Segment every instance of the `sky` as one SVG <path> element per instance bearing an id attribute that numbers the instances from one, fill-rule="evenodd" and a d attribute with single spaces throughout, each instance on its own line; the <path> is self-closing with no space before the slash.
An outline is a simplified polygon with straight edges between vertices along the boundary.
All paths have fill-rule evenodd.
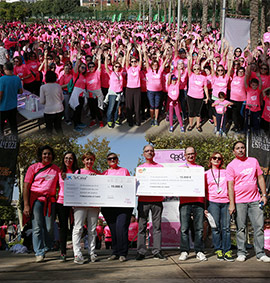
<path id="1" fill-rule="evenodd" d="M 104 137 L 110 142 L 109 145 L 111 149 L 111 152 L 114 152 L 119 155 L 119 159 L 120 161 L 119 166 L 127 168 L 132 174 L 137 166 L 138 160 L 142 155 L 143 148 L 147 143 L 145 140 L 144 134 L 140 134 L 136 133 L 127 135 L 125 132 L 121 133 L 107 135 L 98 133 L 98 135 L 101 141 Z M 78 143 L 84 145 L 87 141 L 87 139 L 92 139 L 95 135 L 91 134 L 86 136 L 85 136 L 78 139 Z M 18 187 L 15 187 L 13 193 L 13 200 L 18 200 L 19 194 Z"/>

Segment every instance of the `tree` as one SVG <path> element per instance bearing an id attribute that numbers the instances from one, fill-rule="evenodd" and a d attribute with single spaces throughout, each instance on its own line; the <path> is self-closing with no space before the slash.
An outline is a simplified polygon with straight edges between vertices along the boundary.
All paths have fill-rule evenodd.
<path id="1" fill-rule="evenodd" d="M 192 8 L 193 0 L 189 0 L 191 1 L 188 1 L 188 13 L 187 26 L 188 30 L 191 30 L 192 24 Z"/>
<path id="2" fill-rule="evenodd" d="M 212 8 L 213 6 L 212 11 L 212 28 L 216 28 L 216 0 L 213 0 L 213 3 Z"/>
<path id="3" fill-rule="evenodd" d="M 208 16 L 208 0 L 202 0 L 202 9 L 203 7 L 202 16 L 202 32 L 203 34 L 207 32 L 207 28 Z"/>
<path id="4" fill-rule="evenodd" d="M 9 206 L 0 206 L 0 225 L 4 225 L 2 224 L 7 223 L 10 221 L 14 222 L 16 218 L 16 209 L 11 205 L 7 205 Z"/>
<path id="5" fill-rule="evenodd" d="M 254 49 L 257 45 L 258 41 L 259 29 L 258 31 L 259 22 L 259 18 L 258 20 L 259 14 L 259 0 L 250 0 L 250 17 L 252 21 L 251 24 L 251 47 Z"/>

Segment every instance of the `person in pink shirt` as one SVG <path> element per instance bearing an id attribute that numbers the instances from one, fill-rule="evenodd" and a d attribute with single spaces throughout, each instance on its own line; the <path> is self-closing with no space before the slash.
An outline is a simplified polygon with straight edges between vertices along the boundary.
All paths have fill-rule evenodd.
<path id="1" fill-rule="evenodd" d="M 230 130 L 237 132 L 241 131 L 243 129 L 244 121 L 243 116 L 242 118 L 241 112 L 242 106 L 244 101 L 246 101 L 246 97 L 245 78 L 245 69 L 246 68 L 240 67 L 232 77 L 231 86 L 230 100 L 233 104 L 232 109 L 232 118 L 234 123 L 234 127 Z"/>
<path id="2" fill-rule="evenodd" d="M 262 115 L 261 124 L 261 128 L 265 130 L 265 132 L 270 132 L 270 87 L 264 90 L 263 91 L 264 106 Z"/>
<path id="3" fill-rule="evenodd" d="M 196 119 L 196 128 L 199 132 L 203 132 L 200 124 L 200 115 L 204 100 L 204 95 L 206 96 L 205 103 L 207 103 L 209 99 L 207 84 L 207 80 L 206 77 L 200 74 L 200 64 L 195 64 L 192 68 L 192 58 L 189 54 L 188 59 L 188 67 L 189 85 L 187 97 L 187 100 L 189 112 L 189 124 L 187 129 L 188 131 L 192 131 L 193 127 L 193 121 L 195 117 Z"/>
<path id="4" fill-rule="evenodd" d="M 106 56 L 105 59 L 105 68 L 107 73 L 109 77 L 109 87 L 107 96 L 105 99 L 106 102 L 108 102 L 107 117 L 107 123 L 109 128 L 113 128 L 115 124 L 120 124 L 120 121 L 118 119 L 118 112 L 121 100 L 123 96 L 123 86 L 124 80 L 123 75 L 124 59 L 122 65 L 117 61 L 113 64 L 112 69 L 109 68 L 108 61 L 108 56 Z"/>
<path id="5" fill-rule="evenodd" d="M 222 154 L 219 152 L 215 152 L 210 156 L 209 163 L 209 170 L 205 172 L 205 183 L 207 199 L 207 210 L 204 211 L 207 218 L 209 212 L 214 219 L 216 226 L 214 229 L 212 226 L 212 240 L 214 247 L 215 253 L 218 260 L 234 261 L 232 255 L 231 246 L 230 223 L 230 215 L 228 210 L 229 204 L 229 200 L 228 196 L 226 174 L 226 170 L 222 168 L 224 162 Z"/>
<path id="6" fill-rule="evenodd" d="M 164 198 L 163 196 L 140 196 L 138 199 L 138 213 L 139 229 L 137 245 L 137 253 L 136 260 L 143 260 L 147 251 L 146 246 L 146 231 L 149 213 L 151 211 L 152 215 L 153 233 L 153 247 L 152 252 L 155 259 L 166 260 L 161 251 L 161 219 L 163 208 L 162 202 Z M 153 145 L 148 145 L 144 146 L 143 151 L 143 155 L 146 161 L 145 163 L 138 167 L 163 167 L 162 165 L 155 162 L 154 159 L 155 154 Z"/>
<path id="7" fill-rule="evenodd" d="M 20 56 L 16 56 L 14 59 L 14 75 L 17 75 L 21 80 L 25 89 L 31 92 L 33 92 L 35 87 L 35 78 L 32 74 L 30 70 L 27 65 L 23 64 Z"/>
<path id="8" fill-rule="evenodd" d="M 150 106 L 151 126 L 158 126 L 158 119 L 160 103 L 162 96 L 162 75 L 164 68 L 164 67 L 168 61 L 168 56 L 163 62 L 161 67 L 159 64 L 159 55 L 156 60 L 153 60 L 150 65 L 149 63 L 149 59 L 147 54 L 147 50 L 145 44 L 141 47 L 143 48 L 144 58 L 146 62 L 146 66 L 147 74 L 146 72 L 147 86 L 147 95 L 149 102 Z"/>
<path id="9" fill-rule="evenodd" d="M 141 110 L 141 89 L 140 76 L 142 61 L 141 47 L 139 44 L 137 48 L 139 55 L 138 60 L 135 56 L 131 56 L 132 45 L 128 43 L 126 60 L 127 78 L 127 82 L 125 102 L 126 108 L 127 121 L 129 126 L 132 127 L 134 122 L 133 121 L 133 112 L 135 112 L 135 121 L 136 126 L 141 126 L 140 108 Z"/>
<path id="10" fill-rule="evenodd" d="M 33 93 L 39 96 L 39 94 L 41 83 L 42 82 L 39 70 L 40 63 L 39 62 L 37 59 L 37 57 L 36 53 L 32 52 L 29 55 L 29 59 L 26 63 L 27 66 L 34 77 L 35 79 Z"/>
<path id="11" fill-rule="evenodd" d="M 103 221 L 100 217 L 98 220 L 98 222 L 96 228 L 96 234 L 97 232 L 96 240 L 96 244 L 95 248 L 97 249 L 101 249 L 102 242 L 104 231 Z"/>
<path id="12" fill-rule="evenodd" d="M 112 238 L 112 255 L 107 260 L 114 260 L 119 259 L 120 262 L 123 262 L 127 260 L 126 258 L 128 253 L 128 229 L 133 208 L 121 207 L 102 207 L 101 211 L 110 229 Z M 118 156 L 114 153 L 109 153 L 107 156 L 107 161 L 110 168 L 103 172 L 103 175 L 130 176 L 129 171 L 125 168 L 118 166 Z"/>
<path id="13" fill-rule="evenodd" d="M 56 203 L 56 213 L 58 216 L 60 227 L 60 249 L 61 253 L 60 257 L 60 261 L 66 261 L 66 249 L 68 229 L 68 219 L 70 215 L 71 209 L 72 208 L 68 206 L 64 206 L 64 179 L 66 178 L 66 174 L 70 173 L 73 174 L 78 168 L 76 154 L 75 156 L 74 152 L 69 151 L 64 154 L 62 161 L 62 165 L 61 172 L 59 172 L 59 186 L 58 197 Z"/>
<path id="14" fill-rule="evenodd" d="M 53 248 L 54 231 L 53 230 L 55 215 L 56 189 L 58 183 L 60 170 L 56 165 L 52 164 L 55 157 L 53 149 L 50 146 L 46 145 L 38 148 L 37 157 L 38 162 L 31 165 L 28 169 L 25 176 L 23 189 L 24 209 L 23 213 L 28 218 L 32 215 L 32 230 L 33 228 L 32 236 L 33 246 L 36 258 L 36 262 L 40 262 L 44 260 L 46 251 L 47 251 Z"/>
<path id="15" fill-rule="evenodd" d="M 88 238 L 88 248 L 89 258 L 91 262 L 95 262 L 97 259 L 97 255 L 94 253 L 95 249 L 96 227 L 99 213 L 100 210 L 99 207 L 74 207 L 74 226 L 72 236 L 73 247 L 74 257 L 74 263 L 79 264 L 84 264 L 84 258 L 81 251 L 81 247 L 80 242 L 83 229 L 83 226 L 85 222 L 85 218 L 87 218 Z M 96 175 L 101 173 L 94 170 L 93 167 L 95 160 L 95 155 L 90 152 L 85 152 L 82 156 L 82 161 L 85 167 L 76 171 L 75 170 L 75 174 Z"/>
<path id="16" fill-rule="evenodd" d="M 226 117 L 227 107 L 233 105 L 233 103 L 225 99 L 226 95 L 224 92 L 219 92 L 218 97 L 219 99 L 214 101 L 214 102 L 211 107 L 215 107 L 217 127 L 217 130 L 216 135 L 219 136 L 226 136 L 226 121 L 227 121 Z"/>
<path id="17" fill-rule="evenodd" d="M 267 32 L 264 33 L 263 38 L 264 42 L 266 42 L 270 43 L 270 26 L 267 27 Z"/>
<path id="18" fill-rule="evenodd" d="M 138 223 L 134 214 L 132 214 L 131 217 L 131 219 L 128 231 L 128 235 L 129 247 L 132 248 L 137 248 L 138 231 Z"/>
<path id="19" fill-rule="evenodd" d="M 180 112 L 180 106 L 178 102 L 179 94 L 179 83 L 181 79 L 180 70 L 178 72 L 178 78 L 170 73 L 168 79 L 167 86 L 168 84 L 168 94 L 169 114 L 169 119 L 170 125 L 169 132 L 172 133 L 174 129 L 173 124 L 173 111 L 174 113 L 174 110 L 176 115 L 180 126 L 181 132 L 184 132 L 185 131 L 183 125 L 182 118 Z"/>
<path id="20" fill-rule="evenodd" d="M 257 261 L 270 262 L 270 257 L 266 256 L 264 250 L 264 232 L 263 234 L 264 219 L 263 210 L 259 207 L 267 204 L 266 186 L 263 173 L 256 158 L 246 157 L 246 146 L 242 141 L 238 141 L 233 144 L 232 150 L 236 158 L 228 164 L 226 170 L 226 176 L 228 183 L 228 191 L 230 203 L 229 206 L 229 211 L 231 215 L 236 211 L 237 235 L 236 233 L 237 243 L 237 261 L 244 262 L 246 259 L 247 254 L 246 247 L 246 231 L 247 217 L 248 215 L 252 224 L 254 236 L 254 244 Z M 258 185 L 262 194 L 261 196 L 259 192 Z"/>
<path id="21" fill-rule="evenodd" d="M 105 243 L 106 249 L 108 249 L 112 248 L 112 238 L 110 229 L 108 225 L 107 224 L 104 228 Z"/>
<path id="22" fill-rule="evenodd" d="M 93 127 L 97 124 L 97 120 L 98 118 L 99 127 L 104 127 L 104 124 L 102 120 L 103 101 L 104 99 L 103 94 L 101 88 L 101 51 L 99 51 L 97 56 L 98 62 L 97 67 L 95 63 L 96 62 L 89 62 L 88 67 L 89 71 L 87 72 L 86 81 L 86 88 L 88 92 L 89 96 L 88 100 L 88 104 L 90 111 L 92 120 L 89 125 L 89 127 Z"/>
<path id="23" fill-rule="evenodd" d="M 246 73 L 245 80 L 245 84 L 247 95 L 246 105 L 245 118 L 245 131 L 251 130 L 249 129 L 252 128 L 256 134 L 259 130 L 260 126 L 260 117 L 261 103 L 260 98 L 262 87 L 262 82 L 261 78 L 260 73 L 256 73 L 257 77 L 258 78 L 253 78 L 251 79 L 249 85 L 248 82 L 249 74 L 250 67 L 248 67 Z"/>
<path id="24" fill-rule="evenodd" d="M 194 249 L 196 254 L 196 258 L 200 261 L 206 261 L 207 259 L 203 251 L 203 229 L 204 207 L 204 197 L 180 197 L 180 204 L 179 208 L 180 218 L 180 222 L 181 226 L 180 231 L 181 236 L 180 243 L 180 253 L 179 260 L 184 261 L 188 259 L 190 248 L 189 237 L 189 233 L 191 222 L 191 215 L 193 215 L 193 222 L 195 234 Z M 194 147 L 187 147 L 185 150 L 185 155 L 186 163 L 182 167 L 188 167 L 186 168 L 195 167 L 202 167 L 196 163 L 196 158 L 197 154 Z"/>

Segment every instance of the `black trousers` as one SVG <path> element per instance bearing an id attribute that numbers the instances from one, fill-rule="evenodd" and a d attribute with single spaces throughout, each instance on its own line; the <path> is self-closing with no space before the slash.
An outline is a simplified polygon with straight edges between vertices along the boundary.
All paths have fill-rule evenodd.
<path id="1" fill-rule="evenodd" d="M 94 121 L 97 117 L 99 121 L 102 121 L 102 116 L 99 108 L 98 107 L 98 100 L 95 98 L 88 98 L 88 104 L 90 111 L 91 116 Z"/>
<path id="2" fill-rule="evenodd" d="M 84 99 L 83 97 L 79 97 L 79 104 L 75 109 L 73 116 L 74 128 L 78 125 L 82 123 L 81 120 L 81 116 L 84 103 Z"/>
<path id="3" fill-rule="evenodd" d="M 56 213 L 58 216 L 60 227 L 60 246 L 61 254 L 66 255 L 67 234 L 68 232 L 68 220 L 70 213 L 70 211 L 71 207 L 65 206 L 64 205 L 60 203 L 56 203 Z"/>
<path id="4" fill-rule="evenodd" d="M 139 88 L 126 88 L 126 100 L 125 104 L 126 106 L 127 120 L 129 124 L 133 124 L 133 120 L 132 115 L 133 117 L 133 112 L 135 112 L 135 116 L 136 124 L 140 125 L 141 121 L 140 113 L 141 105 L 141 89 Z"/>
<path id="5" fill-rule="evenodd" d="M 13 109 L 5 111 L 0 111 L 0 131 L 3 136 L 4 132 L 5 121 L 8 121 L 10 126 L 11 132 L 12 134 L 17 136 L 18 131 L 17 130 L 17 108 L 13 108 Z"/>
<path id="6" fill-rule="evenodd" d="M 52 135 L 53 129 L 54 128 L 56 130 L 57 134 L 63 134 L 61 123 L 63 114 L 63 112 L 59 112 L 61 113 L 50 114 L 44 113 L 44 120 L 45 118 L 46 128 L 47 134 Z"/>
<path id="7" fill-rule="evenodd" d="M 112 237 L 112 245 L 113 253 L 111 254 L 118 256 L 127 256 L 128 250 L 128 230 L 132 213 L 133 209 L 131 208 L 119 208 L 110 207 L 106 208 L 102 208 L 101 211 L 110 229 Z"/>

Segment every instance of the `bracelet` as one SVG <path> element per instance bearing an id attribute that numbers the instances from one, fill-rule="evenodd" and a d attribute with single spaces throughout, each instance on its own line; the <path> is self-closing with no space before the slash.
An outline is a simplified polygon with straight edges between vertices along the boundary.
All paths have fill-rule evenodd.
<path id="1" fill-rule="evenodd" d="M 263 197 L 266 197 L 267 195 L 268 194 L 263 194 Z"/>

